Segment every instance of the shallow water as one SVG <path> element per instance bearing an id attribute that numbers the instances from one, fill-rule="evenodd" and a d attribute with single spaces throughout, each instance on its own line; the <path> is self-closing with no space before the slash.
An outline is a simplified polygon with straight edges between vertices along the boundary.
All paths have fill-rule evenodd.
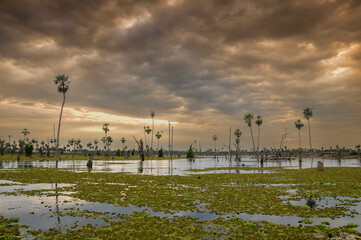
<path id="1" fill-rule="evenodd" d="M 200 170 L 208 168 L 242 167 L 242 165 L 252 167 L 258 167 L 259 163 L 253 158 L 244 156 L 241 162 L 231 161 L 224 157 L 219 157 L 217 160 L 212 157 L 198 158 L 194 160 L 182 159 L 177 159 L 172 161 L 166 160 L 147 160 L 143 162 L 136 160 L 95 160 L 92 169 L 88 169 L 86 166 L 87 161 L 83 160 L 68 160 L 59 162 L 59 167 L 65 169 L 76 172 L 92 171 L 95 172 L 125 172 L 137 174 L 164 175 L 179 175 L 221 173 L 266 173 L 269 171 L 255 170 L 250 171 L 240 170 L 214 170 L 198 172 L 191 172 L 187 170 L 195 169 Z M 334 159 L 304 158 L 300 163 L 298 159 L 292 160 L 269 160 L 264 163 L 263 167 L 283 167 L 292 169 L 317 168 L 317 161 L 323 161 L 325 167 L 361 167 L 361 160 L 357 159 L 346 159 L 338 160 Z M 51 168 L 55 168 L 55 161 L 46 161 L 36 160 L 32 161 L 28 160 L 22 160 L 18 161 L 0 161 L 0 170 L 10 170 L 39 167 Z"/>
<path id="2" fill-rule="evenodd" d="M 149 207 L 139 207 L 133 206 L 123 207 L 105 203 L 89 202 L 71 197 L 69 192 L 62 191 L 60 187 L 70 186 L 67 184 L 21 184 L 9 181 L 2 181 L 1 184 L 13 184 L 15 185 L 0 186 L 0 197 L 1 201 L 0 208 L 0 214 L 7 218 L 15 217 L 19 217 L 19 224 L 27 225 L 32 229 L 39 229 L 46 230 L 53 228 L 63 232 L 69 229 L 77 229 L 84 225 L 89 224 L 102 226 L 108 224 L 101 218 L 105 218 L 120 214 L 131 214 L 135 212 L 145 211 L 149 215 L 168 218 L 185 216 L 190 217 L 204 221 L 213 220 L 220 218 L 240 218 L 246 221 L 266 221 L 285 225 L 289 224 L 294 226 L 299 225 L 299 221 L 306 218 L 294 216 L 283 216 L 241 213 L 239 214 L 219 214 L 207 212 L 196 212 L 199 211 L 207 211 L 206 204 L 198 202 L 196 211 L 177 211 L 173 213 L 155 212 Z M 330 227 L 339 227 L 351 222 L 356 223 L 361 223 L 361 215 L 357 215 L 352 218 L 348 216 L 334 219 L 328 218 L 307 218 L 313 221 L 312 225 L 321 224 L 322 221 L 330 221 Z M 17 196 L 5 194 L 10 191 L 11 186 L 13 191 L 21 188 L 27 191 L 43 189 L 46 194 L 50 189 L 59 196 L 31 196 L 19 194 Z M 317 202 L 320 206 L 325 204 L 336 205 L 341 203 L 341 200 L 353 200 L 350 198 L 325 198 Z M 76 213 L 80 211 L 89 211 L 99 213 L 96 218 L 88 218 L 80 216 L 70 216 L 66 213 Z M 361 203 L 359 201 L 349 208 L 361 213 Z M 305 205 L 305 200 L 299 201 L 292 201 L 291 204 L 300 205 Z M 361 232 L 361 226 L 354 228 Z M 108 220 L 116 221 L 116 218 Z"/>

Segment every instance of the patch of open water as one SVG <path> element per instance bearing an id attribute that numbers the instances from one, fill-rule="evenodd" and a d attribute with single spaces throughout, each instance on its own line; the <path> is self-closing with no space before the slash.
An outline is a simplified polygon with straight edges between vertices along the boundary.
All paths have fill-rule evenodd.
<path id="1" fill-rule="evenodd" d="M 177 211 L 172 213 L 156 212 L 149 207 L 141 207 L 133 206 L 123 207 L 105 203 L 89 202 L 68 196 L 70 193 L 62 191 L 59 187 L 69 186 L 69 184 L 36 184 L 18 185 L 18 183 L 9 181 L 2 181 L 8 184 L 16 184 L 12 186 L 0 186 L 1 199 L 0 210 L 0 214 L 7 218 L 15 217 L 19 217 L 19 224 L 27 225 L 32 229 L 39 229 L 46 230 L 53 228 L 63 232 L 69 229 L 76 229 L 87 224 L 98 225 L 102 226 L 108 224 L 102 218 L 120 214 L 131 214 L 135 212 L 145 211 L 149 215 L 168 218 L 185 216 L 190 217 L 204 221 L 213 220 L 220 218 L 240 218 L 246 221 L 266 221 L 285 225 L 289 224 L 295 226 L 299 225 L 299 221 L 306 218 L 294 216 L 283 216 L 241 213 L 239 214 L 219 214 L 208 212 L 197 212 L 200 211 L 206 211 L 206 204 L 197 202 L 198 207 L 194 212 L 190 211 Z M 348 216 L 334 219 L 328 218 L 307 218 L 313 221 L 314 225 L 321 224 L 322 220 L 330 222 L 330 227 L 339 227 L 351 222 L 361 224 L 361 215 L 355 215 L 354 217 Z M 51 190 L 60 195 L 56 196 L 49 196 L 5 195 L 10 190 L 6 187 L 13 187 L 13 190 L 21 188 L 29 191 L 42 189 L 46 190 L 45 193 Z M 65 213 L 76 213 L 80 211 L 87 211 L 99 213 L 96 218 L 88 218 L 80 216 L 70 216 Z M 323 205 L 326 204 L 337 205 L 343 200 L 350 200 L 347 198 L 340 198 L 334 199 L 330 198 L 326 198 L 317 204 Z M 348 208 L 361 213 L 361 202 L 356 202 Z M 305 205 L 305 200 L 292 202 L 291 204 L 300 205 Z M 361 231 L 361 225 L 354 229 Z"/>
<path id="2" fill-rule="evenodd" d="M 95 160 L 92 169 L 88 169 L 86 166 L 87 161 L 83 160 L 67 160 L 59 162 L 59 168 L 65 169 L 70 171 L 79 172 L 91 171 L 94 172 L 120 172 L 138 174 L 163 175 L 179 175 L 200 174 L 223 173 L 267 173 L 270 171 L 255 170 L 251 171 L 241 170 L 214 170 L 198 172 L 191 172 L 187 170 L 195 169 L 200 170 L 210 168 L 243 167 L 241 166 L 252 167 L 258 167 L 259 165 L 254 158 L 244 156 L 241 162 L 232 160 L 232 161 L 224 157 L 220 157 L 216 159 L 212 157 L 198 158 L 194 160 L 182 159 L 176 159 L 172 161 L 166 160 L 146 160 L 142 162 L 139 160 Z M 361 160 L 357 159 L 346 159 L 338 160 L 334 159 L 304 158 L 300 163 L 298 159 L 288 160 L 269 160 L 264 162 L 264 167 L 283 167 L 293 169 L 313 168 L 317 167 L 317 161 L 323 161 L 325 167 L 361 167 Z M 37 167 L 55 168 L 55 161 L 43 160 L 22 160 L 18 161 L 0 161 L 0 170 L 12 170 Z"/>

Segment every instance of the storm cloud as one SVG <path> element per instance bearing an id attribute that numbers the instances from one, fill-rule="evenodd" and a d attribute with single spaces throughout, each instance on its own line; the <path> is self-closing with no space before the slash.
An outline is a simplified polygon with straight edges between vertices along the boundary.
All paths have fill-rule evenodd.
<path id="1" fill-rule="evenodd" d="M 211 135 L 218 134 L 223 145 L 227 143 L 228 128 L 241 128 L 243 132 L 242 143 L 244 148 L 250 147 L 248 130 L 241 117 L 247 113 L 261 114 L 264 120 L 262 127 L 262 145 L 268 147 L 277 146 L 285 126 L 293 131 L 287 144 L 291 146 L 297 146 L 297 137 L 293 122 L 302 118 L 302 108 L 309 107 L 314 108 L 314 116 L 311 120 L 315 146 L 354 146 L 360 143 L 361 97 L 361 2 L 357 0 L 317 0 L 313 1 L 251 0 L 216 0 L 212 1 L 170 0 L 159 1 L 67 0 L 52 1 L 44 0 L 20 1 L 4 0 L 0 2 L 0 111 L 0 138 L 12 134 L 16 137 L 24 127 L 31 129 L 34 137 L 45 138 L 52 133 L 52 123 L 57 121 L 60 96 L 52 82 L 56 74 L 69 74 L 71 83 L 65 107 L 63 142 L 70 137 L 98 138 L 102 135 L 101 124 L 106 118 L 89 118 L 94 112 L 103 113 L 107 116 L 124 116 L 136 119 L 149 119 L 149 110 L 155 110 L 157 119 L 176 122 L 176 142 L 180 148 L 184 148 L 196 139 L 205 146 L 211 146 Z M 142 136 L 142 127 L 145 123 L 140 120 L 134 124 L 110 117 L 112 136 L 118 139 L 124 135 L 130 140 L 132 135 Z M 166 131 L 167 124 L 159 122 L 158 129 Z M 308 136 L 304 128 L 303 139 Z M 98 125 L 99 132 L 93 131 Z"/>

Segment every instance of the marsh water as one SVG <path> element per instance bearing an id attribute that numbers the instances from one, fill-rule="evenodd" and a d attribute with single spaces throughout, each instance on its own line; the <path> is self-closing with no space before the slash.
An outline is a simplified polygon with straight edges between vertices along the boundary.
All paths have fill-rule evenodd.
<path id="1" fill-rule="evenodd" d="M 195 160 L 181 159 L 176 159 L 171 161 L 167 160 L 146 160 L 142 162 L 139 160 L 94 160 L 92 169 L 88 169 L 86 166 L 87 161 L 83 160 L 67 160 L 59 162 L 59 167 L 70 171 L 79 172 L 87 171 L 100 172 L 124 172 L 138 174 L 163 175 L 183 175 L 208 173 L 265 173 L 270 172 L 261 169 L 249 171 L 243 170 L 234 170 L 214 169 L 217 168 L 240 167 L 244 166 L 253 167 L 259 167 L 260 164 L 252 157 L 243 157 L 241 161 L 231 161 L 225 157 L 207 157 L 203 158 L 196 158 Z M 293 169 L 301 169 L 317 167 L 317 162 L 322 161 L 325 167 L 361 167 L 361 160 L 357 159 L 342 159 L 340 160 L 324 158 L 303 158 L 301 162 L 297 159 L 285 160 L 269 160 L 264 162 L 263 167 L 281 167 Z M 55 168 L 55 161 L 43 160 L 22 160 L 18 161 L 0 161 L 0 170 L 11 170 L 23 168 Z M 213 170 L 205 171 L 208 167 Z M 193 171 L 195 170 L 204 170 L 202 171 Z"/>
<path id="2" fill-rule="evenodd" d="M 7 218 L 19 217 L 19 224 L 28 225 L 30 229 L 37 229 L 48 230 L 52 228 L 63 232 L 69 229 L 76 229 L 86 224 L 99 225 L 107 225 L 107 217 L 119 214 L 130 214 L 137 212 L 144 211 L 153 216 L 168 217 L 187 216 L 202 220 L 211 220 L 219 218 L 229 218 L 234 217 L 241 218 L 246 221 L 265 221 L 282 224 L 298 225 L 300 220 L 305 219 L 297 216 L 284 216 L 253 214 L 240 213 L 219 215 L 215 213 L 205 211 L 205 205 L 201 203 L 197 204 L 200 211 L 178 211 L 171 213 L 157 212 L 148 207 L 129 206 L 125 207 L 111 204 L 86 201 L 72 197 L 70 192 L 63 191 L 62 187 L 72 186 L 69 184 L 49 184 L 45 183 L 27 184 L 4 180 L 0 180 L 0 214 Z M 261 168 L 257 170 L 228 170 L 220 169 L 216 170 L 213 168 L 238 167 L 246 166 L 259 167 L 259 163 L 250 157 L 243 157 L 241 162 L 231 161 L 225 157 L 216 159 L 208 156 L 208 158 L 198 158 L 194 160 L 180 159 L 171 161 L 167 160 L 147 160 L 143 162 L 135 160 L 95 161 L 91 170 L 86 167 L 86 161 L 59 161 L 59 167 L 65 170 L 79 172 L 85 171 L 102 172 L 120 172 L 136 174 L 169 175 L 180 175 L 212 173 L 236 173 L 243 174 L 256 173 L 260 174 L 270 172 Z M 281 167 L 297 169 L 302 168 L 317 168 L 317 161 L 323 161 L 325 167 L 361 167 L 361 160 L 355 159 L 334 160 L 334 159 L 304 158 L 301 163 L 298 159 L 292 160 L 270 161 L 264 162 L 264 167 Z M 8 170 L 13 171 L 26 168 L 55 168 L 55 161 L 32 161 L 23 160 L 19 161 L 6 161 L 0 162 L 0 171 Z M 330 221 L 330 227 L 337 227 L 345 225 L 350 222 L 361 223 L 361 214 L 336 218 L 307 218 L 320 225 L 322 221 Z M 337 206 L 351 199 L 338 197 L 340 198 L 324 198 L 317 201 L 317 207 L 321 208 L 325 206 Z M 79 211 L 99 212 L 98 218 L 70 214 Z M 361 203 L 357 202 L 350 205 L 350 211 L 361 213 Z M 34 190 L 44 191 L 44 194 L 34 196 L 22 193 L 22 191 L 31 191 Z M 291 205 L 300 206 L 306 205 L 306 199 L 298 201 L 289 201 Z M 203 170 L 211 167 L 211 170 L 193 172 L 188 170 Z M 356 230 L 361 231 L 361 226 L 357 226 Z M 281 199 L 286 203 L 288 199 Z"/>
<path id="3" fill-rule="evenodd" d="M 84 225 L 90 224 L 102 226 L 107 224 L 104 218 L 120 214 L 130 214 L 143 211 L 152 216 L 164 217 L 168 218 L 186 216 L 204 221 L 213 220 L 219 218 L 229 218 L 234 217 L 241 218 L 246 221 L 266 221 L 278 224 L 288 224 L 296 226 L 304 218 L 295 216 L 283 216 L 241 213 L 239 214 L 225 214 L 221 215 L 209 212 L 204 212 L 205 208 L 204 204 L 199 204 L 197 209 L 203 212 L 192 211 L 178 211 L 170 213 L 157 212 L 148 207 L 142 207 L 132 206 L 124 207 L 111 204 L 86 201 L 71 197 L 70 192 L 62 191 L 61 187 L 69 186 L 72 184 L 25 184 L 4 180 L 0 180 L 0 214 L 7 218 L 16 217 L 20 219 L 19 223 L 26 225 L 35 230 L 38 229 L 46 230 L 53 229 L 63 232 L 69 229 L 76 229 Z M 334 219 L 328 218 L 308 218 L 315 224 L 321 224 L 322 221 L 329 221 L 331 227 L 337 227 L 345 225 L 350 222 L 361 223 L 361 215 L 356 215 L 352 217 L 348 216 Z M 325 206 L 337 206 L 346 200 L 352 200 L 352 198 L 324 198 L 317 202 L 317 207 L 321 208 Z M 14 195 L 6 194 L 19 191 L 23 191 L 42 190 L 46 193 L 54 193 L 54 196 L 32 196 L 20 194 Z M 84 216 L 74 216 L 66 214 L 80 211 L 99 212 L 98 218 L 88 218 Z M 350 207 L 350 209 L 361 213 L 361 203 L 359 202 Z M 294 205 L 306 205 L 306 200 L 290 201 Z M 356 230 L 361 231 L 360 225 Z"/>

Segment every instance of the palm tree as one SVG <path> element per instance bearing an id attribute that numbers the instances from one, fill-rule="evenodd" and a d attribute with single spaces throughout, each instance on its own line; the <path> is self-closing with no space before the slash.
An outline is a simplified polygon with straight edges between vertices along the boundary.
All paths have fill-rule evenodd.
<path id="1" fill-rule="evenodd" d="M 312 108 L 307 107 L 307 109 L 306 107 L 303 111 L 304 117 L 308 120 L 309 136 L 310 149 L 312 152 L 311 136 L 310 125 L 310 121 L 309 119 L 313 117 L 313 113 Z"/>
<path id="2" fill-rule="evenodd" d="M 105 133 L 105 138 L 107 138 L 107 132 L 109 132 L 110 131 L 109 126 L 111 124 L 107 123 L 104 123 L 102 127 L 102 129 Z"/>
<path id="3" fill-rule="evenodd" d="M 249 114 L 244 115 L 244 118 L 245 122 L 250 129 L 251 135 L 253 146 L 253 151 L 255 151 L 255 146 L 253 134 L 252 127 L 252 121 L 254 117 L 253 114 L 249 113 Z"/>
<path id="4" fill-rule="evenodd" d="M 301 135 L 300 133 L 301 129 L 304 125 L 300 119 L 299 119 L 295 121 L 295 126 L 299 131 L 299 147 L 301 150 Z"/>
<path id="5" fill-rule="evenodd" d="M 97 143 L 98 145 L 98 140 L 95 140 L 93 141 L 95 146 L 95 151 L 99 150 L 98 149 Z"/>
<path id="6" fill-rule="evenodd" d="M 27 128 L 24 128 L 22 132 L 20 132 L 24 135 L 24 139 L 28 138 L 26 137 L 29 133 L 30 135 L 30 133 Z"/>
<path id="7" fill-rule="evenodd" d="M 158 131 L 155 135 L 158 141 L 158 146 L 157 150 L 159 150 L 159 140 L 162 136 L 162 134 Z M 161 132 L 162 132 L 162 131 L 161 130 Z"/>
<path id="8" fill-rule="evenodd" d="M 109 157 L 111 144 L 113 141 L 112 137 L 108 136 L 106 139 L 107 144 L 108 148 L 108 155 Z"/>
<path id="9" fill-rule="evenodd" d="M 216 146 L 216 141 L 218 140 L 218 136 L 217 135 L 213 135 L 212 139 L 215 141 L 215 158 L 216 156 L 217 149 Z"/>
<path id="10" fill-rule="evenodd" d="M 150 113 L 152 120 L 152 134 L 151 143 L 151 147 L 152 157 L 153 155 L 153 142 L 154 128 L 154 120 L 155 114 L 153 110 L 151 110 Z"/>
<path id="11" fill-rule="evenodd" d="M 259 146 L 260 134 L 260 125 L 262 125 L 263 121 L 261 117 L 261 115 L 257 115 L 255 123 L 258 125 L 258 138 L 257 147 L 257 151 L 259 150 Z"/>
<path id="12" fill-rule="evenodd" d="M 123 145 L 123 150 L 124 148 L 124 144 L 126 141 L 127 140 L 123 137 L 121 140 L 121 141 Z"/>
<path id="13" fill-rule="evenodd" d="M 56 145 L 56 168 L 58 168 L 59 152 L 58 150 L 59 146 L 60 129 L 61 125 L 61 121 L 63 110 L 63 109 L 65 102 L 65 95 L 69 88 L 68 83 L 68 77 L 70 76 L 65 76 L 65 74 L 61 74 L 63 75 L 58 75 L 54 81 L 54 82 L 58 87 L 58 92 L 62 94 L 63 94 L 63 100 L 59 118 L 58 129 Z"/>
<path id="14" fill-rule="evenodd" d="M 149 149 L 149 135 L 152 131 L 149 126 L 145 126 L 147 127 L 144 127 L 145 133 L 147 133 L 148 139 L 147 143 L 148 142 L 147 148 L 148 147 Z"/>
<path id="15" fill-rule="evenodd" d="M 241 129 L 236 129 L 234 132 L 235 137 L 236 135 L 236 141 L 235 139 L 236 145 L 236 160 L 239 160 L 240 158 L 240 150 L 239 146 L 240 142 L 240 138 L 242 134 L 243 133 L 239 130 Z"/>

